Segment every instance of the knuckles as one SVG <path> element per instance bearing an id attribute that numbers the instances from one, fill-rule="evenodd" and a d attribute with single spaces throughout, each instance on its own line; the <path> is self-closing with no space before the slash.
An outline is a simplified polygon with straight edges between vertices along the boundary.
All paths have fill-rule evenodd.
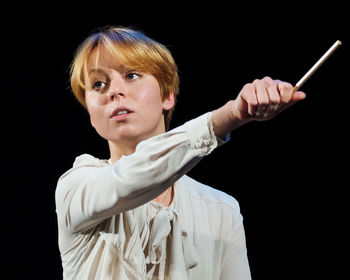
<path id="1" fill-rule="evenodd" d="M 289 83 L 285 82 L 281 82 L 278 84 L 278 88 L 282 91 L 291 91 L 293 90 L 293 86 Z"/>
<path id="2" fill-rule="evenodd" d="M 289 83 L 278 80 L 273 80 L 270 76 L 266 76 L 260 79 L 256 79 L 252 82 L 244 85 L 240 93 L 241 98 L 238 100 L 245 100 L 244 106 L 240 107 L 242 110 L 241 115 L 251 119 L 260 120 L 265 120 L 273 118 L 277 114 L 285 109 L 287 104 L 292 100 L 293 93 L 294 89 L 292 85 Z"/>
<path id="3" fill-rule="evenodd" d="M 255 79 L 253 82 L 253 84 L 260 84 L 265 86 L 269 86 L 275 84 L 275 82 L 271 77 L 267 76 L 264 77 L 260 79 Z"/>
<path id="4" fill-rule="evenodd" d="M 260 79 L 255 79 L 252 83 L 248 83 L 243 86 L 242 91 L 243 98 L 247 103 L 250 106 L 254 109 L 259 109 L 265 110 L 271 106 L 273 112 L 278 105 L 287 103 L 290 101 L 293 90 L 293 86 L 289 83 L 278 80 L 273 80 L 270 76 L 266 76 Z"/>

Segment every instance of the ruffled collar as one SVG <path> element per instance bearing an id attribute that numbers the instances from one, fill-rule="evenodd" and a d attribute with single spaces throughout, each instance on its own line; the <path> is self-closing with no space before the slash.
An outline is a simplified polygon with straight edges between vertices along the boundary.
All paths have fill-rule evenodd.
<path id="1" fill-rule="evenodd" d="M 181 223 L 181 217 L 178 210 L 181 202 L 178 198 L 178 194 L 175 183 L 173 202 L 166 208 L 160 203 L 152 201 L 133 210 L 122 213 L 116 219 L 115 224 L 118 229 L 118 234 L 101 234 L 102 238 L 114 244 L 116 256 L 127 273 L 129 279 L 140 279 L 149 280 L 156 275 L 160 280 L 169 279 L 189 279 L 189 270 L 197 266 L 200 260 L 198 252 L 193 243 L 192 235 L 184 229 Z"/>

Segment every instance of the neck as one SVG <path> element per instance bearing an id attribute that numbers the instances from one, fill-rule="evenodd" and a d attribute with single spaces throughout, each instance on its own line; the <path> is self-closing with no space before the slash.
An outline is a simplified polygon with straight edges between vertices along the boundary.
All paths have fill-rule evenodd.
<path id="1" fill-rule="evenodd" d="M 108 141 L 110 153 L 110 157 L 112 162 L 114 163 L 120 159 L 123 155 L 129 155 L 135 152 L 136 147 L 138 143 L 136 142 L 128 141 L 127 143 L 123 143 L 123 144 L 119 142 L 117 143 L 110 141 Z"/>
<path id="2" fill-rule="evenodd" d="M 159 203 L 161 203 L 164 207 L 168 207 L 171 204 L 174 197 L 174 190 L 172 185 L 171 187 L 170 187 L 160 195 L 154 199 L 152 200 Z"/>
<path id="3" fill-rule="evenodd" d="M 141 133 L 140 135 L 131 137 L 119 137 L 118 140 L 108 140 L 109 147 L 111 160 L 114 163 L 120 159 L 123 155 L 129 155 L 135 152 L 136 148 L 137 145 L 142 141 L 165 132 L 165 128 L 164 119 L 161 119 L 163 120 L 159 122 L 157 126 L 148 133 Z"/>

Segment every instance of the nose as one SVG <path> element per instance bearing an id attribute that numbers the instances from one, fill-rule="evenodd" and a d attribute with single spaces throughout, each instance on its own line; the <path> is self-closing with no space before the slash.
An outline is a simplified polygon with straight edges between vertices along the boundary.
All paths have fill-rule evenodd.
<path id="1" fill-rule="evenodd" d="M 113 101 L 120 98 L 125 96 L 125 93 L 124 93 L 120 91 L 111 91 L 113 90 L 109 91 L 109 100 L 112 101 Z"/>
<path id="2" fill-rule="evenodd" d="M 108 92 L 108 96 L 110 101 L 115 101 L 113 100 L 119 99 L 126 96 L 127 92 L 127 89 L 122 79 L 113 79 L 111 82 L 110 87 Z"/>

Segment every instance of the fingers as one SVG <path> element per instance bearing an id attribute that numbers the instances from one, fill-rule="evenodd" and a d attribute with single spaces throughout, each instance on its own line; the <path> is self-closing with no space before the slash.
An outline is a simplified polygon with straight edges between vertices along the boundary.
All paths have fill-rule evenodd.
<path id="1" fill-rule="evenodd" d="M 293 92 L 293 87 L 291 84 L 284 82 L 278 81 L 278 89 L 280 93 L 281 101 L 282 104 L 286 104 L 288 103 L 292 100 Z"/>
<path id="2" fill-rule="evenodd" d="M 281 100 L 280 95 L 278 90 L 277 85 L 275 82 L 274 84 L 267 88 L 268 93 L 269 95 L 270 105 L 268 108 L 267 112 L 268 114 L 275 113 L 277 110 L 279 106 Z"/>
<path id="3" fill-rule="evenodd" d="M 256 90 L 255 91 L 258 104 L 257 103 L 257 108 L 255 113 L 258 117 L 264 114 L 267 109 L 269 102 L 269 96 L 267 90 L 267 82 L 266 82 L 263 80 L 255 80 L 253 83 L 254 86 Z"/>
<path id="4" fill-rule="evenodd" d="M 306 97 L 305 93 L 300 91 L 294 92 L 294 89 L 292 85 L 288 83 L 284 82 L 278 81 L 278 86 L 280 93 L 281 98 L 281 102 L 279 106 L 279 112 L 281 112 L 297 102 L 304 99 Z"/>
<path id="5" fill-rule="evenodd" d="M 284 82 L 277 80 L 273 80 L 269 77 L 266 77 L 260 80 L 256 79 L 253 83 L 245 85 L 242 90 L 240 94 L 241 98 L 246 102 L 246 106 L 241 107 L 246 107 L 247 112 L 241 112 L 240 111 L 241 115 L 246 115 L 253 119 L 258 120 L 265 120 L 273 118 L 276 114 L 282 111 L 298 101 L 302 100 L 306 97 L 305 93 L 300 91 L 294 92 L 293 86 L 289 83 Z"/>
<path id="6" fill-rule="evenodd" d="M 256 113 L 258 104 L 255 87 L 251 84 L 246 84 L 243 88 L 241 93 L 242 99 L 246 102 L 247 106 L 246 106 L 248 113 L 244 115 L 252 116 Z"/>

